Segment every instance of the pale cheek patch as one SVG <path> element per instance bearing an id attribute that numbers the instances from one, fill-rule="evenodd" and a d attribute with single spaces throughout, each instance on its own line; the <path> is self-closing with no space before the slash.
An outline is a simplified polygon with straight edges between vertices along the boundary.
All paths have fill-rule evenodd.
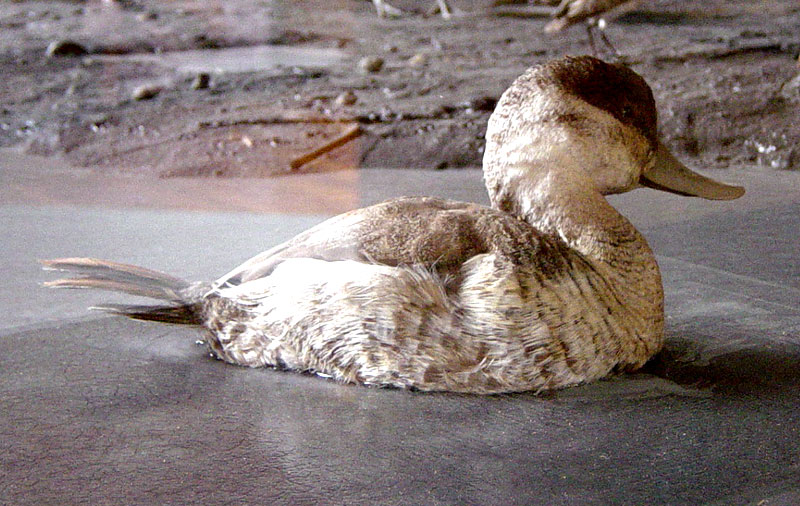
<path id="1" fill-rule="evenodd" d="M 502 184 L 520 176 L 512 167 L 528 166 L 546 160 L 549 165 L 564 169 L 583 170 L 595 183 L 599 191 L 604 194 L 623 192 L 634 188 L 648 161 L 648 144 L 644 136 L 631 127 L 622 124 L 610 114 L 571 95 L 542 92 L 526 99 L 531 108 L 523 111 L 511 110 L 504 113 L 510 117 L 518 115 L 515 130 L 506 129 L 508 118 L 501 118 L 489 124 L 485 160 L 503 160 L 503 168 L 497 172 L 504 174 L 494 184 Z M 541 110 L 551 111 L 547 121 L 534 111 Z M 581 118 L 578 123 L 568 118 Z M 553 108 L 564 113 L 553 113 Z M 508 109 L 512 108 L 513 104 L 507 104 Z"/>

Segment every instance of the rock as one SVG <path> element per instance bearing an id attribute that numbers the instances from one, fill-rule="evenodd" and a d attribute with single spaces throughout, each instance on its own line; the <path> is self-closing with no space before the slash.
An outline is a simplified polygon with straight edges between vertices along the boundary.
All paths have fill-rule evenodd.
<path id="1" fill-rule="evenodd" d="M 471 99 L 463 104 L 464 107 L 473 111 L 477 111 L 492 112 L 497 104 L 497 98 L 490 96 L 480 96 Z"/>
<path id="2" fill-rule="evenodd" d="M 338 95 L 335 100 L 335 104 L 342 106 L 342 105 L 347 106 L 355 104 L 358 100 L 356 94 L 349 90 Z"/>
<path id="3" fill-rule="evenodd" d="M 158 19 L 158 13 L 154 11 L 146 11 L 136 15 L 137 20 L 144 22 L 145 21 L 149 21 Z"/>
<path id="4" fill-rule="evenodd" d="M 105 129 L 108 125 L 110 118 L 108 115 L 101 113 L 97 114 L 90 114 L 85 117 L 84 120 L 90 131 L 97 133 Z"/>
<path id="5" fill-rule="evenodd" d="M 458 107 L 448 104 L 441 104 L 432 111 L 432 116 L 438 118 L 445 118 L 449 117 L 458 110 Z"/>
<path id="6" fill-rule="evenodd" d="M 191 84 L 191 88 L 196 90 L 205 89 L 209 88 L 210 80 L 210 74 L 203 72 L 196 74 Z"/>
<path id="7" fill-rule="evenodd" d="M 426 65 L 428 61 L 428 56 L 424 53 L 418 53 L 411 57 L 408 61 L 408 65 L 415 68 L 422 67 Z"/>
<path id="8" fill-rule="evenodd" d="M 146 100 L 151 99 L 157 96 L 162 90 L 161 86 L 153 85 L 141 85 L 134 89 L 132 93 L 132 98 L 135 100 Z"/>
<path id="9" fill-rule="evenodd" d="M 793 102 L 800 102 L 800 73 L 793 78 L 782 85 L 780 91 L 780 96 L 784 98 Z"/>
<path id="10" fill-rule="evenodd" d="M 297 66 L 291 67 L 291 73 L 294 75 L 303 77 L 309 79 L 316 79 L 325 76 L 326 71 L 322 69 L 309 68 Z"/>
<path id="11" fill-rule="evenodd" d="M 396 118 L 396 113 L 387 107 L 382 107 L 379 113 L 379 118 L 381 122 L 389 122 Z"/>
<path id="12" fill-rule="evenodd" d="M 85 47 L 78 43 L 70 40 L 57 40 L 59 41 L 54 41 L 49 44 L 46 50 L 46 54 L 48 58 L 57 57 L 66 57 L 81 56 L 87 54 L 88 52 Z"/>
<path id="13" fill-rule="evenodd" d="M 751 138 L 744 141 L 744 147 L 748 152 L 750 161 L 755 161 L 758 165 L 779 170 L 792 170 L 797 160 L 795 150 L 785 133 L 772 132 L 766 139 L 755 139 Z"/>
<path id="14" fill-rule="evenodd" d="M 361 59 L 358 64 L 359 68 L 363 71 L 371 73 L 375 73 L 380 71 L 383 68 L 384 62 L 383 58 L 372 56 L 368 56 Z"/>

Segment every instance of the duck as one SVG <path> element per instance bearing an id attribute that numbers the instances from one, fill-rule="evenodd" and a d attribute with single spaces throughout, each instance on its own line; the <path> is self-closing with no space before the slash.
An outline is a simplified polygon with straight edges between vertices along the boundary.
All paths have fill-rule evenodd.
<path id="1" fill-rule="evenodd" d="M 379 17 L 398 17 L 403 15 L 404 11 L 389 4 L 382 0 L 373 0 L 374 6 Z M 446 0 L 436 0 L 438 11 L 443 19 L 450 19 L 452 16 L 452 12 Z"/>
<path id="2" fill-rule="evenodd" d="M 606 46 L 615 55 L 619 54 L 604 32 L 607 19 L 617 17 L 638 7 L 640 0 L 561 0 L 552 14 L 553 20 L 548 23 L 543 30 L 547 33 L 554 33 L 559 32 L 577 23 L 585 22 L 587 30 L 589 41 L 593 54 L 598 55 L 594 41 L 593 30 L 597 29 L 601 39 Z"/>
<path id="3" fill-rule="evenodd" d="M 732 200 L 742 195 L 745 189 L 713 180 L 688 169 L 658 139 L 655 100 L 645 80 L 629 68 L 588 56 L 568 56 L 529 68 L 502 95 L 487 124 L 483 169 L 490 206 L 430 197 L 401 197 L 335 216 L 244 262 L 216 281 L 191 283 L 154 270 L 90 258 L 66 258 L 42 261 L 45 269 L 67 272 L 74 276 L 45 283 L 48 287 L 105 289 L 162 300 L 156 305 L 101 305 L 96 308 L 135 319 L 201 327 L 210 355 L 231 364 L 312 373 L 346 383 L 416 390 L 487 394 L 560 389 L 639 369 L 662 348 L 664 340 L 664 295 L 657 260 L 642 234 L 606 200 L 606 196 L 645 187 L 713 200 Z"/>

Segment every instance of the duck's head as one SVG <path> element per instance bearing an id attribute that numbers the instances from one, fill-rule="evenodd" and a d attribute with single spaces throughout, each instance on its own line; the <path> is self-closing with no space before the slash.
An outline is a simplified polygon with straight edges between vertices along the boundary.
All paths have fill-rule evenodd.
<path id="1" fill-rule="evenodd" d="M 559 176 L 594 185 L 601 194 L 619 193 L 645 186 L 685 195 L 724 200 L 737 198 L 744 193 L 744 188 L 722 184 L 694 173 L 674 158 L 658 139 L 656 106 L 651 90 L 643 78 L 627 67 L 607 63 L 589 56 L 561 58 L 530 69 L 517 79 L 501 98 L 488 123 L 484 168 L 487 185 L 493 203 L 497 204 L 500 195 L 522 179 L 548 178 L 558 171 Z"/>

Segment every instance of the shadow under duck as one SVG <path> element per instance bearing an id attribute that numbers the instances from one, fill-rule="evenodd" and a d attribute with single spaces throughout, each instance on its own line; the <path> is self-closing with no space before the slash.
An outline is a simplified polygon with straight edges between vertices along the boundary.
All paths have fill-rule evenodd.
<path id="1" fill-rule="evenodd" d="M 690 171 L 676 160 L 658 140 L 656 109 L 651 90 L 641 77 L 628 68 L 585 56 L 562 58 L 527 70 L 502 96 L 488 123 L 483 171 L 492 207 L 434 198 L 414 197 L 399 198 L 336 216 L 251 259 L 213 283 L 189 283 L 153 270 L 87 258 L 70 258 L 44 261 L 45 268 L 72 272 L 78 277 L 46 283 L 51 287 L 100 288 L 166 300 L 159 306 L 112 305 L 99 307 L 131 318 L 202 326 L 211 354 L 227 362 L 251 367 L 270 366 L 315 373 L 346 382 L 426 390 L 485 394 L 562 388 L 640 367 L 663 346 L 663 290 L 657 261 L 643 236 L 603 198 L 643 186 L 710 199 L 736 199 L 744 189 L 718 183 Z"/>

